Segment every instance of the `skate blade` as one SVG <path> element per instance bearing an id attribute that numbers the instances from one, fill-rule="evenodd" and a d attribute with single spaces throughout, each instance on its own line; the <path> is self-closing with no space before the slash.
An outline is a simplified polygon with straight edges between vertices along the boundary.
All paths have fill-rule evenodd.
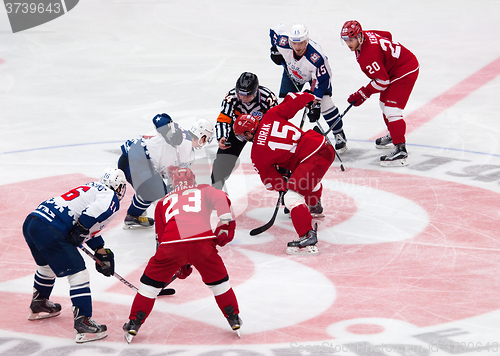
<path id="1" fill-rule="evenodd" d="M 380 165 L 384 167 L 397 167 L 408 166 L 407 158 L 405 158 L 403 159 L 396 160 L 390 161 L 380 161 Z"/>
<path id="2" fill-rule="evenodd" d="M 107 333 L 108 332 L 105 331 L 98 333 L 76 333 L 76 340 L 75 338 L 76 343 L 83 343 L 102 339 L 107 337 Z"/>
<path id="3" fill-rule="evenodd" d="M 236 330 L 235 331 L 239 338 L 241 338 L 240 330 L 238 329 Z"/>
<path id="4" fill-rule="evenodd" d="M 318 255 L 319 251 L 316 246 L 307 246 L 302 248 L 296 247 L 287 247 L 286 252 L 288 254 L 292 255 L 296 255 L 309 256 Z"/>
<path id="5" fill-rule="evenodd" d="M 347 145 L 346 147 L 336 150 L 335 151 L 339 154 L 341 154 L 347 151 L 348 147 L 347 149 Z"/>
<path id="6" fill-rule="evenodd" d="M 127 343 L 129 344 L 131 343 L 134 336 L 136 336 L 136 334 L 127 332 L 125 332 L 124 335 L 124 337 Z"/>
<path id="7" fill-rule="evenodd" d="M 149 226 L 135 225 L 128 225 L 124 224 L 123 227 L 124 230 L 134 230 L 149 229 L 153 228 L 154 225 Z"/>
<path id="8" fill-rule="evenodd" d="M 48 318 L 55 317 L 61 314 L 61 313 L 59 310 L 58 312 L 52 313 L 43 313 L 45 312 L 37 313 L 32 313 L 31 311 L 29 317 L 28 315 L 28 320 L 32 321 L 44 319 Z"/>
<path id="9" fill-rule="evenodd" d="M 383 145 L 376 145 L 374 146 L 378 149 L 391 149 L 395 146 L 392 143 L 391 144 Z"/>

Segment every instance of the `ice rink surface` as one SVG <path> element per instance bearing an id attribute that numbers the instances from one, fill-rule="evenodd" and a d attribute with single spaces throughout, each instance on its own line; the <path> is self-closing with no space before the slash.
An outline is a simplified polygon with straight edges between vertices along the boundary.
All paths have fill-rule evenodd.
<path id="1" fill-rule="evenodd" d="M 0 355 L 16 356 L 69 355 L 159 356 L 164 355 L 271 355 L 275 356 L 324 355 L 500 355 L 500 119 L 500 39 L 500 1 L 437 0 L 433 1 L 236 1 L 84 0 L 64 16 L 33 29 L 12 34 L 5 10 L 0 10 L 0 313 Z M 234 242 L 219 250 L 226 263 L 244 322 L 240 339 L 231 331 L 196 270 L 188 279 L 171 283 L 177 294 L 159 298 L 152 314 L 129 346 L 123 339 L 122 326 L 127 320 L 134 293 L 116 279 L 97 274 L 92 261 L 85 256 L 90 273 L 95 320 L 108 326 L 108 338 L 79 346 L 75 343 L 67 280 L 58 279 L 51 299 L 64 307 L 58 318 L 32 322 L 27 320 L 35 266 L 20 229 L 25 218 L 41 201 L 97 178 L 105 167 L 116 165 L 122 142 L 153 130 L 152 117 L 164 111 L 186 128 L 198 117 L 216 121 L 222 99 L 243 71 L 256 72 L 261 84 L 278 93 L 282 69 L 269 59 L 269 28 L 278 23 L 306 23 L 312 39 L 319 43 L 329 58 L 333 74 L 333 100 L 342 112 L 347 106 L 347 96 L 369 82 L 338 35 L 345 20 L 359 20 L 365 29 L 387 30 L 416 55 L 420 63 L 420 75 L 405 112 L 410 166 L 402 168 L 383 168 L 377 163 L 382 152 L 374 147 L 373 139 L 385 133 L 377 95 L 350 111 L 343 120 L 349 150 L 341 156 L 347 171 L 341 172 L 336 160 L 324 180 L 323 203 L 327 217 L 319 222 L 319 255 L 311 258 L 285 255 L 286 242 L 296 238 L 290 221 L 281 211 L 274 226 L 261 236 L 249 237 L 250 230 L 270 220 L 278 195 L 265 190 L 249 161 L 250 144 L 244 150 L 239 168 L 228 181 L 228 191 L 237 215 L 238 230 Z M 155 247 L 153 230 L 125 231 L 121 225 L 133 191 L 130 186 L 121 211 L 103 235 L 116 257 L 116 271 L 136 285 Z M 213 142 L 207 149 L 197 152 L 198 182 L 207 182 L 216 146 Z"/>

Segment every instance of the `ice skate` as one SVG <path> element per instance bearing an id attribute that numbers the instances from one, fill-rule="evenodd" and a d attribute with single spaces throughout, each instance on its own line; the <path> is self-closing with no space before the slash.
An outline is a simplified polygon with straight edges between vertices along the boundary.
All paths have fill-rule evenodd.
<path id="1" fill-rule="evenodd" d="M 347 146 L 346 144 L 347 140 L 343 130 L 340 133 L 336 134 L 335 135 L 335 141 L 336 139 L 335 147 L 335 151 L 339 154 L 343 153 L 347 150 Z"/>
<path id="2" fill-rule="evenodd" d="M 394 150 L 388 155 L 380 156 L 380 165 L 386 167 L 391 167 L 406 166 L 408 165 L 407 160 L 408 154 L 406 150 L 405 143 L 401 143 L 394 146 Z"/>
<path id="3" fill-rule="evenodd" d="M 319 252 L 316 246 L 317 242 L 317 224 L 314 224 L 314 229 L 310 229 L 308 233 L 297 240 L 289 242 L 288 241 L 286 253 L 293 255 L 317 255 Z"/>
<path id="4" fill-rule="evenodd" d="M 88 316 L 79 315 L 79 307 L 73 307 L 74 318 L 74 329 L 76 336 L 75 343 L 83 343 L 101 339 L 107 337 L 107 329 L 106 325 L 100 325 Z"/>
<path id="5" fill-rule="evenodd" d="M 236 331 L 237 335 L 241 337 L 239 330 L 242 324 L 243 324 L 241 319 L 238 314 L 234 314 L 234 310 L 232 306 L 227 306 L 224 310 L 227 315 L 228 315 L 227 319 L 229 324 L 232 329 L 232 330 Z"/>
<path id="6" fill-rule="evenodd" d="M 60 315 L 61 309 L 61 305 L 57 303 L 52 302 L 47 299 L 43 299 L 39 298 L 39 291 L 35 291 L 30 305 L 30 313 L 27 320 L 36 320 L 54 317 Z"/>
<path id="7" fill-rule="evenodd" d="M 139 229 L 152 228 L 154 225 L 154 220 L 155 219 L 144 216 L 134 216 L 127 214 L 124 221 L 124 229 Z"/>
<path id="8" fill-rule="evenodd" d="M 140 311 L 137 314 L 137 319 L 133 320 L 132 319 L 123 325 L 123 329 L 125 332 L 124 336 L 126 341 L 130 344 L 132 340 L 137 334 L 139 330 L 146 315 L 144 312 Z"/>
<path id="9" fill-rule="evenodd" d="M 321 204 L 321 200 L 320 198 L 315 206 L 309 206 L 309 210 L 313 218 L 324 218 L 325 216 L 323 213 L 323 208 Z"/>
<path id="10" fill-rule="evenodd" d="M 375 144 L 376 148 L 381 149 L 388 149 L 394 147 L 391 145 L 393 142 L 390 134 L 388 134 L 384 136 L 376 139 Z"/>

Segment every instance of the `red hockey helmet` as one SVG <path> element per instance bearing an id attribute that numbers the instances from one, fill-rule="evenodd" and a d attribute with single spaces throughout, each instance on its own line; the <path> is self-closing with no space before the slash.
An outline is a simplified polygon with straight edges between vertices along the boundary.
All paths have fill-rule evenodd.
<path id="1" fill-rule="evenodd" d="M 357 37 L 358 35 L 362 33 L 362 28 L 359 22 L 355 20 L 350 20 L 345 22 L 341 30 L 341 39 L 346 40 L 353 37 Z"/>
<path id="2" fill-rule="evenodd" d="M 169 174 L 173 184 L 174 188 L 178 186 L 191 186 L 196 185 L 195 175 L 194 174 L 191 169 L 187 168 L 181 168 L 173 166 L 172 166 L 167 170 L 169 170 Z"/>
<path id="3" fill-rule="evenodd" d="M 235 121 L 233 125 L 233 129 L 234 133 L 241 141 L 245 140 L 245 135 L 244 137 L 245 132 L 249 132 L 255 134 L 257 128 L 259 124 L 259 122 L 256 118 L 251 115 L 247 114 L 241 114 Z"/>

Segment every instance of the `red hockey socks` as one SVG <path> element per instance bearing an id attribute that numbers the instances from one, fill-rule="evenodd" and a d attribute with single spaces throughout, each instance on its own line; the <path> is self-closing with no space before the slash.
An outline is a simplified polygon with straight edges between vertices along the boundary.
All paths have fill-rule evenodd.
<path id="1" fill-rule="evenodd" d="M 300 238 L 305 235 L 309 232 L 308 231 L 312 229 L 312 217 L 307 206 L 304 204 L 300 204 L 292 209 L 290 213 L 293 225 Z"/>
<path id="2" fill-rule="evenodd" d="M 235 314 L 239 314 L 238 302 L 237 301 L 236 297 L 232 288 L 231 287 L 228 291 L 220 295 L 215 296 L 215 299 L 218 306 L 226 318 L 228 316 L 225 312 L 224 309 L 229 306 L 232 306 Z"/>
<path id="3" fill-rule="evenodd" d="M 129 317 L 129 319 L 133 320 L 137 319 L 137 312 L 141 311 L 145 313 L 146 315 L 147 316 L 143 319 L 145 320 L 149 315 L 151 311 L 152 310 L 156 299 L 148 298 L 138 293 L 137 293 L 134 299 L 131 309 Z"/>
<path id="4" fill-rule="evenodd" d="M 403 119 L 399 119 L 399 120 L 387 123 L 388 129 L 390 133 L 394 145 L 406 142 L 405 137 L 406 128 L 406 124 L 404 120 Z"/>

